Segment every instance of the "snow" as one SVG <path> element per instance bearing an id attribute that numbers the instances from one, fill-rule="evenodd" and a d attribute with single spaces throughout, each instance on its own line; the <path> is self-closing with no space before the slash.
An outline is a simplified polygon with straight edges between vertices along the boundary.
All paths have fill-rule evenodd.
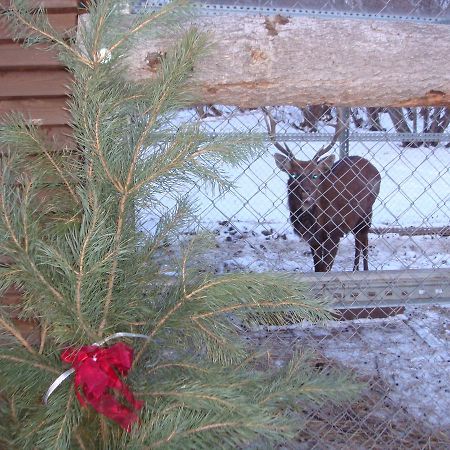
<path id="1" fill-rule="evenodd" d="M 354 329 L 358 329 L 346 343 L 338 334 L 327 343 L 325 351 L 326 356 L 358 370 L 359 374 L 366 373 L 372 376 L 377 375 L 390 387 L 389 396 L 394 402 L 407 408 L 410 414 L 434 427 L 446 429 L 450 426 L 450 393 L 449 386 L 450 374 L 448 337 L 436 335 L 441 327 L 445 327 L 448 334 L 449 309 L 436 307 L 420 308 L 407 308 L 406 315 L 382 320 L 368 321 L 362 325 L 350 324 L 347 333 L 347 337 Z M 354 342 L 352 352 L 345 351 L 345 345 L 349 342 Z"/>
<path id="2" fill-rule="evenodd" d="M 237 271 L 265 272 L 270 271 L 291 271 L 298 272 L 313 271 L 312 257 L 308 245 L 294 234 L 287 223 L 276 231 L 272 227 L 278 224 L 268 223 L 260 225 L 253 222 L 237 222 L 231 224 L 222 222 L 216 223 L 213 229 L 217 237 L 217 247 L 209 251 L 210 260 L 215 266 L 218 273 Z M 432 268 L 450 268 L 450 241 L 449 237 L 422 236 L 405 237 L 390 233 L 380 236 L 373 234 L 369 235 L 370 247 L 369 270 L 386 270 Z M 346 236 L 341 242 L 333 269 L 335 271 L 348 271 L 353 269 L 354 240 L 352 236 Z"/>
<path id="3" fill-rule="evenodd" d="M 450 349 L 448 342 L 450 335 L 450 308 L 441 306 L 406 307 L 405 313 L 383 319 L 363 319 L 341 322 L 331 321 L 321 325 L 301 324 L 284 327 L 263 328 L 250 332 L 250 340 L 258 341 L 261 346 L 277 356 L 276 366 L 283 365 L 293 351 L 313 347 L 314 352 L 322 355 L 333 364 L 333 362 L 355 370 L 360 378 L 370 380 L 370 384 L 387 386 L 386 397 L 398 410 L 402 409 L 417 420 L 435 430 L 448 431 L 450 424 L 450 364 Z"/>

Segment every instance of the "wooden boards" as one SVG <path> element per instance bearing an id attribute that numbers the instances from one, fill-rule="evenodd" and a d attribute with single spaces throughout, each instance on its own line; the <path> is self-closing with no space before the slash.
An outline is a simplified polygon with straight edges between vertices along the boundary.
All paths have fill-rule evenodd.
<path id="1" fill-rule="evenodd" d="M 66 100 L 70 90 L 71 76 L 58 59 L 54 51 L 48 51 L 41 45 L 24 48 L 17 42 L 13 41 L 5 18 L 0 18 L 0 120 L 12 112 L 22 113 L 31 122 L 41 127 L 43 134 L 56 144 L 55 147 L 62 148 L 71 141 L 70 115 L 67 109 Z M 73 33 L 77 23 L 78 11 L 78 0 L 30 0 L 31 5 L 44 7 L 51 23 L 58 32 L 65 34 Z M 36 342 L 39 337 L 39 325 L 37 321 L 19 319 L 20 315 L 21 292 L 16 287 L 11 287 L 0 300 L 0 305 L 4 306 L 14 324 L 29 341 Z M 10 0 L 0 0 L 0 12 L 10 7 Z M 0 254 L 0 265 L 8 265 L 12 262 Z M 0 164 L 3 151 L 0 147 Z"/>

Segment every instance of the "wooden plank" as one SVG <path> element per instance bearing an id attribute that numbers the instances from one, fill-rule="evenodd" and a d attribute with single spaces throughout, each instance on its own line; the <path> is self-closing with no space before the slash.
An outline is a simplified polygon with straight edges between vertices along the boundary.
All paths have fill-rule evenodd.
<path id="1" fill-rule="evenodd" d="M 60 97 L 66 95 L 70 90 L 69 86 L 72 79 L 71 75 L 66 70 L 57 70 L 53 71 L 40 71 L 18 72 L 0 72 L 0 99 L 12 99 L 28 97 L 36 98 L 51 97 Z"/>
<path id="2" fill-rule="evenodd" d="M 39 99 L 9 100 L 0 101 L 0 123 L 2 116 L 14 111 L 21 112 L 25 117 L 27 119 L 38 125 L 66 125 L 70 123 L 70 115 L 66 108 L 67 97 L 57 97 L 59 98 Z"/>
<path id="3" fill-rule="evenodd" d="M 79 0 L 29 0 L 30 6 L 35 8 L 38 7 L 43 7 L 47 9 L 47 10 L 52 9 L 71 9 L 75 10 L 78 8 Z M 0 0 L 0 10 L 9 9 L 12 0 Z"/>
<path id="4" fill-rule="evenodd" d="M 53 142 L 52 148 L 58 148 L 62 149 L 66 147 L 75 148 L 75 144 L 73 138 L 73 131 L 71 127 L 67 125 L 63 125 L 55 126 L 56 125 L 48 126 L 43 125 L 40 129 L 43 134 L 44 138 L 48 139 L 49 141 Z"/>
<path id="5" fill-rule="evenodd" d="M 73 138 L 73 132 L 72 128 L 68 125 L 62 125 L 54 126 L 56 125 L 47 126 L 43 125 L 40 129 L 47 139 L 50 139 L 54 144 L 53 148 L 65 148 L 63 147 L 75 148 L 75 144 Z"/>
<path id="6" fill-rule="evenodd" d="M 37 45 L 25 48 L 18 43 L 7 43 L 0 46 L 0 70 L 28 69 L 45 68 L 50 68 L 63 67 L 57 57 L 57 52 L 54 50 L 47 50 L 45 45 Z"/>
<path id="7" fill-rule="evenodd" d="M 34 343 L 38 342 L 39 332 L 39 324 L 37 320 L 29 320 L 19 319 L 18 317 L 21 311 L 20 304 L 22 300 L 22 294 L 20 290 L 15 287 L 10 287 L 0 298 L 0 307 L 3 307 L 5 311 L 15 326 L 24 337 L 31 342 Z M 4 335 L 0 341 L 0 346 L 3 342 L 7 342 L 6 337 Z"/>
<path id="8" fill-rule="evenodd" d="M 70 12 L 68 13 L 52 14 L 48 14 L 49 23 L 54 27 L 56 31 L 61 33 L 67 31 L 74 30 L 77 24 L 77 12 Z M 4 18 L 0 17 L 0 40 L 11 40 L 11 33 L 9 28 L 8 21 Z M 26 36 L 26 31 L 24 31 L 23 36 Z"/>
<path id="9" fill-rule="evenodd" d="M 48 126 L 40 126 L 40 130 L 43 136 L 44 140 L 47 139 L 51 144 L 51 149 L 63 149 L 68 148 L 72 149 L 77 148 L 73 139 L 73 131 L 71 127 L 67 125 L 63 125 L 55 126 L 56 125 Z M 0 166 L 2 156 L 6 150 L 0 147 Z M 31 158 L 34 155 L 30 155 Z"/>
<path id="10" fill-rule="evenodd" d="M 398 307 L 386 307 L 364 308 L 341 309 L 337 309 L 333 315 L 336 320 L 343 321 L 362 319 L 381 319 L 404 313 L 405 307 L 402 306 Z"/>
<path id="11" fill-rule="evenodd" d="M 21 301 L 21 296 L 22 296 L 21 292 L 18 288 L 14 287 L 9 287 L 11 288 L 7 289 L 3 297 L 2 298 L 2 305 L 12 306 L 19 305 Z"/>
<path id="12" fill-rule="evenodd" d="M 10 266 L 13 262 L 12 258 L 9 257 L 4 255 L 0 255 L 0 267 L 6 267 Z"/>

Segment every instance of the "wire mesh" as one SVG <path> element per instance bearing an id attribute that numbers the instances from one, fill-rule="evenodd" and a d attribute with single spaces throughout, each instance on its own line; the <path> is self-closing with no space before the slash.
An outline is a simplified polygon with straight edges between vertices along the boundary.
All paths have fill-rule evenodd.
<path id="1" fill-rule="evenodd" d="M 352 108 L 347 133 L 342 133 L 330 154 L 360 156 L 371 162 L 381 174 L 381 189 L 373 205 L 373 216 L 370 231 L 370 248 L 369 265 L 371 270 L 443 269 L 450 267 L 449 219 L 450 215 L 449 135 L 446 131 L 450 117 L 449 110 L 442 108 L 395 111 L 388 109 L 374 113 L 363 108 Z M 290 176 L 277 168 L 273 155 L 278 152 L 274 145 L 285 144 L 298 160 L 309 161 L 321 147 L 333 140 L 336 128 L 336 110 L 313 107 L 301 109 L 293 107 L 272 108 L 271 114 L 276 122 L 276 133 L 271 141 L 268 135 L 264 112 L 260 109 L 247 111 L 236 108 L 213 106 L 183 112 L 178 120 L 197 120 L 205 132 L 215 134 L 242 132 L 260 134 L 266 138 L 265 146 L 254 160 L 243 162 L 239 168 L 228 172 L 228 177 L 234 182 L 234 188 L 226 192 L 210 192 L 201 187 L 195 193 L 199 206 L 198 213 L 202 226 L 215 232 L 220 246 L 211 259 L 218 274 L 232 270 L 259 271 L 275 270 L 301 272 L 313 271 L 313 261 L 310 245 L 296 236 L 289 218 L 286 182 Z M 353 269 L 354 238 L 350 233 L 340 240 L 333 271 L 348 271 Z M 352 214 L 362 206 L 355 201 L 353 191 L 351 201 Z M 169 204 L 172 193 L 166 193 Z"/>
<path id="2" fill-rule="evenodd" d="M 358 401 L 347 405 L 304 405 L 302 413 L 298 415 L 299 433 L 296 439 L 285 443 L 281 449 L 450 449 L 450 352 L 449 347 L 450 311 L 446 304 L 450 299 L 450 109 L 441 107 L 405 108 L 333 108 L 323 105 L 260 108 L 251 110 L 219 105 L 206 105 L 182 112 L 173 119 L 173 127 L 189 121 L 197 123 L 204 132 L 216 136 L 242 133 L 259 136 L 264 143 L 258 155 L 227 173 L 234 186 L 225 192 L 211 192 L 203 186 L 194 186 L 189 194 L 198 202 L 197 223 L 184 229 L 184 236 L 206 230 L 215 234 L 215 246 L 208 252 L 207 263 L 218 274 L 233 272 L 287 272 L 302 279 L 314 295 L 326 295 L 339 307 L 338 321 L 317 325 L 307 323 L 278 326 L 242 327 L 242 337 L 253 347 L 266 353 L 267 368 L 282 367 L 295 352 L 314 351 L 318 370 L 344 368 L 352 370 L 366 386 Z M 352 229 L 339 240 L 333 266 L 323 273 L 314 273 L 313 251 L 304 238 L 295 233 L 290 216 L 287 183 L 292 176 L 277 166 L 273 154 L 290 152 L 298 160 L 311 161 L 319 149 L 334 144 L 323 158 L 333 153 L 338 161 L 348 156 L 366 158 L 382 176 L 380 188 L 372 207 L 368 243 L 368 271 L 353 272 L 355 241 Z M 366 19 L 387 19 L 445 23 L 450 22 L 450 2 L 442 0 L 376 0 L 368 2 L 340 0 L 199 0 L 203 13 L 250 13 L 304 15 Z M 150 234 L 157 223 L 157 213 L 141 210 L 142 223 Z M 169 208 L 177 201 L 172 192 L 166 192 L 164 202 Z M 362 209 L 354 194 L 350 201 L 352 214 Z M 168 243 L 164 250 L 169 254 L 177 252 L 177 243 Z M 321 226 L 336 220 L 329 215 L 321 220 Z M 162 3 L 142 0 L 141 4 L 149 6 Z M 172 270 L 162 259 L 162 270 Z M 300 188 L 299 201 L 305 200 Z"/>
<path id="3" fill-rule="evenodd" d="M 178 127 L 181 123 L 196 122 L 205 133 L 215 136 L 238 133 L 259 135 L 264 143 L 258 155 L 227 172 L 234 186 L 225 192 L 211 192 L 203 186 L 194 186 L 189 194 L 198 203 L 197 222 L 183 231 L 187 236 L 205 229 L 215 235 L 215 246 L 207 254 L 208 263 L 218 274 L 243 271 L 252 272 L 281 271 L 300 277 L 311 287 L 311 295 L 327 295 L 344 311 L 339 318 L 351 319 L 317 326 L 298 324 L 286 327 L 266 327 L 242 331 L 250 345 L 267 352 L 267 364 L 276 367 L 285 363 L 295 350 L 315 349 L 319 368 L 344 367 L 354 370 L 367 386 L 360 400 L 345 407 L 332 405 L 323 409 L 309 404 L 299 419 L 300 432 L 297 440 L 287 443 L 285 448 L 300 449 L 372 448 L 377 449 L 450 448 L 448 411 L 450 407 L 450 355 L 448 343 L 450 310 L 442 305 L 450 299 L 450 110 L 446 108 L 349 108 L 345 111 L 327 106 L 258 108 L 250 110 L 217 105 L 183 111 L 172 119 L 171 127 Z M 355 240 L 351 231 L 340 240 L 332 270 L 327 273 L 315 273 L 312 252 L 308 243 L 294 232 L 289 216 L 287 181 L 291 177 L 277 166 L 274 156 L 282 148 L 287 149 L 299 160 L 310 161 L 319 150 L 334 141 L 333 147 L 321 159 L 333 153 L 338 160 L 348 155 L 364 157 L 377 169 L 381 177 L 381 189 L 374 203 L 369 233 L 368 271 L 353 272 Z M 148 211 L 140 211 L 148 233 L 157 224 L 158 216 Z M 164 202 L 169 209 L 177 201 L 172 192 L 164 194 Z M 168 243 L 165 249 L 169 254 L 177 252 L 177 243 Z M 353 209 L 361 206 L 353 201 Z"/>

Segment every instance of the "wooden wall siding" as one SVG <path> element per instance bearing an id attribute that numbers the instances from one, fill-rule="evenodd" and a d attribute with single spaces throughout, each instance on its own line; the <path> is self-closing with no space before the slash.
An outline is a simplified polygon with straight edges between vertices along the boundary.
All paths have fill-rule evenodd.
<path id="1" fill-rule="evenodd" d="M 51 25 L 55 28 L 55 30 L 62 33 L 67 32 L 66 34 L 73 30 L 76 25 L 76 14 L 69 12 L 64 12 L 58 13 L 51 11 L 51 14 L 49 14 L 49 21 Z M 0 42 L 6 40 L 6 41 L 10 40 L 10 34 L 8 24 L 5 18 L 0 18 Z M 26 33 L 24 30 L 24 35 Z"/>
<path id="2" fill-rule="evenodd" d="M 6 100 L 2 100 L 0 103 L 0 116 L 14 110 L 25 113 L 26 118 L 38 125 L 43 125 L 47 127 L 52 125 L 61 126 L 68 124 L 70 120 L 70 116 L 66 108 L 66 97 L 58 97 L 56 98 L 30 99 Z"/>
<path id="3" fill-rule="evenodd" d="M 70 131 L 68 127 L 70 120 L 65 104 L 70 87 L 71 79 L 70 75 L 61 64 L 53 51 L 44 50 L 42 45 L 25 48 L 21 47 L 20 43 L 12 40 L 5 20 L 0 20 L 0 118 L 9 112 L 15 111 L 20 112 L 36 124 L 44 126 L 46 134 L 56 137 L 61 143 L 66 142 Z M 31 4 L 44 7 L 51 23 L 61 32 L 67 31 L 74 32 L 77 23 L 78 11 L 78 0 L 30 0 Z M 0 10 L 9 7 L 11 0 L 0 0 Z"/>
<path id="4" fill-rule="evenodd" d="M 77 12 L 78 6 L 80 2 L 79 0 L 29 0 L 29 4 L 34 7 L 41 7 L 45 8 L 49 10 L 58 11 L 64 10 L 65 11 L 69 10 L 73 12 Z M 8 9 L 11 4 L 11 0 L 0 0 L 0 8 L 4 9 Z"/>
<path id="5" fill-rule="evenodd" d="M 54 52 L 46 51 L 37 45 L 29 48 L 22 48 L 19 42 L 13 42 L 4 19 L 0 19 L 0 123 L 4 115 L 14 111 L 21 112 L 28 119 L 41 127 L 42 132 L 62 148 L 71 141 L 70 116 L 66 108 L 67 95 L 70 89 L 71 78 L 69 74 L 57 59 Z M 74 32 L 77 23 L 78 9 L 78 0 L 30 0 L 30 4 L 44 7 L 51 23 L 60 32 Z M 39 328 L 36 321 L 25 321 L 18 318 L 20 312 L 21 292 L 12 287 L 0 300 L 0 304 L 8 307 L 11 318 L 26 337 L 32 341 L 38 340 Z M 10 6 L 10 0 L 0 0 L 0 12 Z M 0 255 L 0 264 L 11 264 L 8 260 Z M 2 152 L 0 147 L 0 166 Z"/>
<path id="6" fill-rule="evenodd" d="M 31 71 L 0 71 L 0 88 L 2 92 L 1 99 L 42 98 L 48 98 L 63 97 L 67 95 L 69 91 L 69 86 L 71 82 L 71 77 L 69 73 L 64 70 L 43 70 L 40 69 Z"/>
<path id="7" fill-rule="evenodd" d="M 61 68 L 61 64 L 56 57 L 56 52 L 51 50 L 45 50 L 45 47 L 41 45 L 37 45 L 32 47 L 24 48 L 23 49 L 19 43 L 12 43 L 9 41 L 3 44 L 0 44 L 0 48 L 2 60 L 0 62 L 0 68 L 5 71 L 16 70 L 47 69 L 54 69 Z"/>

